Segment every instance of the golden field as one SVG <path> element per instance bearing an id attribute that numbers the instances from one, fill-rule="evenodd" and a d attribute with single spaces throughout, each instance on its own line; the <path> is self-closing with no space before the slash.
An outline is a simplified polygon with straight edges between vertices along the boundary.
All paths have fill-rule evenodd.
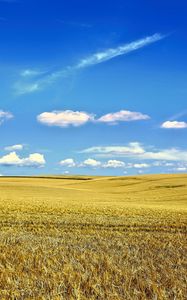
<path id="1" fill-rule="evenodd" d="M 55 176 L 47 177 L 4 177 L 0 178 L 0 300 L 9 299 L 66 300 L 93 300 L 97 299 L 112 300 L 132 300 L 147 299 L 160 300 L 164 299 L 179 300 L 187 299 L 187 175 L 151 175 L 147 176 L 119 177 L 89 177 L 84 176 L 66 177 Z"/>

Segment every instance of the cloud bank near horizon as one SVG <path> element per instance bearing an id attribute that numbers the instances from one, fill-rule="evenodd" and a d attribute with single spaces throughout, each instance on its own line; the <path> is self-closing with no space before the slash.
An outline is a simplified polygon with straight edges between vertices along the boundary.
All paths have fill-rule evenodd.
<path id="1" fill-rule="evenodd" d="M 183 150 L 176 148 L 161 149 L 157 149 L 153 147 L 151 147 L 151 151 L 138 142 L 130 142 L 130 143 L 124 146 L 97 146 L 88 148 L 81 151 L 79 152 L 82 153 L 91 153 L 101 157 L 126 157 L 134 159 L 145 160 L 176 161 L 180 161 L 187 162 L 187 150 Z"/>

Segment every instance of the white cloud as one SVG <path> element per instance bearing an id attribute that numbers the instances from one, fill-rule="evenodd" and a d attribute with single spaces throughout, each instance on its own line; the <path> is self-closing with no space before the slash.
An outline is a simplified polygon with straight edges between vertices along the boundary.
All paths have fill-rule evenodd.
<path id="1" fill-rule="evenodd" d="M 88 67 L 92 65 L 98 64 L 112 59 L 113 58 L 124 55 L 144 47 L 156 42 L 164 38 L 165 36 L 158 33 L 155 34 L 129 43 L 125 44 L 116 48 L 112 48 L 105 50 L 106 51 L 96 53 L 88 57 L 81 60 L 77 66 L 77 68 L 83 68 Z"/>
<path id="2" fill-rule="evenodd" d="M 103 164 L 103 167 L 106 168 L 121 168 L 125 167 L 125 163 L 123 161 L 115 160 L 108 160 L 107 162 Z"/>
<path id="3" fill-rule="evenodd" d="M 151 164 L 155 167 L 171 167 L 175 165 L 173 162 L 160 161 L 156 161 Z"/>
<path id="4" fill-rule="evenodd" d="M 9 112 L 6 112 L 2 110 L 0 110 L 0 125 L 5 121 L 10 119 L 13 118 L 13 114 Z"/>
<path id="5" fill-rule="evenodd" d="M 88 148 L 80 152 L 83 153 L 93 153 L 99 156 L 108 157 L 108 156 L 113 157 L 129 157 L 144 160 L 152 160 L 179 161 L 187 161 L 187 150 L 183 150 L 175 148 L 173 148 L 158 150 L 154 148 L 150 149 L 153 151 L 148 150 L 139 143 L 135 142 L 127 144 L 127 146 L 101 146 Z"/>
<path id="6" fill-rule="evenodd" d="M 41 166 L 45 165 L 46 161 L 45 160 L 44 155 L 43 155 L 39 153 L 32 153 L 34 154 L 30 154 L 28 158 L 24 158 L 23 161 L 24 165 L 33 166 Z"/>
<path id="7" fill-rule="evenodd" d="M 74 159 L 70 158 L 63 160 L 59 163 L 61 166 L 68 167 L 77 167 L 81 168 L 81 167 L 102 168 L 120 168 L 125 167 L 125 163 L 123 161 L 115 160 L 109 160 L 106 162 L 102 162 L 92 158 L 89 158 L 80 163 L 75 162 Z"/>
<path id="8" fill-rule="evenodd" d="M 89 158 L 85 160 L 80 166 L 93 167 L 97 167 L 101 166 L 101 162 L 91 158 Z"/>
<path id="9" fill-rule="evenodd" d="M 44 112 L 37 116 L 37 120 L 41 123 L 45 125 L 51 126 L 68 127 L 72 125 L 73 126 L 79 126 L 84 124 L 88 122 L 103 122 L 107 124 L 116 124 L 121 121 L 128 121 L 145 120 L 151 118 L 147 115 L 145 115 L 139 112 L 134 112 L 122 110 L 122 111 L 114 113 L 110 113 L 100 117 L 99 119 L 96 119 L 95 114 L 82 111 L 78 111 L 66 110 L 64 111 L 60 111 Z"/>
<path id="10" fill-rule="evenodd" d="M 138 170 L 138 174 L 143 174 L 143 170 Z"/>
<path id="11" fill-rule="evenodd" d="M 60 111 L 44 112 L 37 116 L 37 120 L 41 123 L 45 125 L 52 126 L 66 127 L 71 126 L 80 126 L 88 122 L 88 121 L 92 121 L 94 119 L 94 115 L 81 111 L 77 111 L 68 110 L 64 111 Z"/>
<path id="12" fill-rule="evenodd" d="M 170 129 L 182 129 L 187 128 L 187 124 L 186 122 L 172 121 L 168 121 L 164 122 L 161 126 L 161 128 Z"/>
<path id="13" fill-rule="evenodd" d="M 21 144 L 15 144 L 17 145 L 8 146 L 3 149 L 6 151 L 16 151 L 23 150 L 24 146 Z"/>
<path id="14" fill-rule="evenodd" d="M 134 168 L 139 168 L 137 169 L 146 168 L 150 167 L 150 165 L 145 163 L 136 163 L 131 166 Z"/>
<path id="15" fill-rule="evenodd" d="M 152 166 L 150 164 L 144 163 L 127 163 L 125 166 L 126 169 L 132 169 L 133 168 L 138 169 L 142 169 L 151 167 Z M 155 165 L 153 164 L 152 164 L 153 167 Z"/>
<path id="16" fill-rule="evenodd" d="M 126 55 L 127 54 L 149 45 L 165 38 L 165 36 L 157 32 L 156 34 L 125 44 L 115 48 L 106 49 L 105 51 L 101 52 L 97 52 L 92 55 L 82 59 L 75 65 L 64 68 L 57 71 L 45 74 L 40 79 L 33 82 L 28 83 L 18 82 L 14 87 L 17 93 L 21 95 L 27 93 L 31 93 L 39 90 L 55 82 L 60 78 L 64 78 L 72 74 L 77 70 L 89 67 L 90 66 L 102 63 L 110 60 L 118 56 Z"/>
<path id="17" fill-rule="evenodd" d="M 109 113 L 101 117 L 96 121 L 101 122 L 108 123 L 114 125 L 119 123 L 117 122 L 126 122 L 130 121 L 145 120 L 149 119 L 151 118 L 147 115 L 143 114 L 140 112 L 134 112 L 125 110 L 121 110 L 121 111 L 113 113 Z"/>
<path id="18" fill-rule="evenodd" d="M 44 166 L 46 162 L 44 157 L 42 154 L 38 153 L 34 153 L 25 158 L 21 158 L 15 153 L 17 152 L 12 152 L 0 158 L 0 165 L 7 166 L 15 166 L 26 167 L 24 166 L 33 167 L 40 167 Z"/>
<path id="19" fill-rule="evenodd" d="M 76 165 L 76 164 L 72 158 L 67 158 L 69 159 L 61 160 L 59 163 L 60 165 L 64 167 L 75 167 Z"/>
<path id="20" fill-rule="evenodd" d="M 187 167 L 178 167 L 173 170 L 180 172 L 184 172 L 187 171 Z"/>
<path id="21" fill-rule="evenodd" d="M 180 172 L 187 172 L 187 162 L 183 161 L 179 161 L 181 162 L 178 162 L 168 167 L 173 167 L 169 170 L 173 171 Z"/>

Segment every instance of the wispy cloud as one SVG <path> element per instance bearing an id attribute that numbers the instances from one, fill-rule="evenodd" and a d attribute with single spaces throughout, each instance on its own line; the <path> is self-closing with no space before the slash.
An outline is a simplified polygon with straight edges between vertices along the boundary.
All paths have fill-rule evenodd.
<path id="1" fill-rule="evenodd" d="M 22 95 L 32 93 L 37 91 L 41 89 L 41 84 L 36 82 L 30 83 L 21 82 L 17 82 L 14 86 L 15 91 L 16 89 L 16 94 L 18 95 Z"/>
<path id="2" fill-rule="evenodd" d="M 32 69 L 25 69 L 21 71 L 20 75 L 25 78 L 30 77 L 35 77 L 43 74 L 47 72 L 45 72 L 40 70 Z"/>
<path id="3" fill-rule="evenodd" d="M 38 77 L 39 74 L 30 76 L 23 76 L 23 74 L 21 75 L 22 79 L 16 82 L 13 87 L 17 95 L 22 95 L 31 93 L 42 90 L 46 87 L 53 84 L 54 83 L 60 78 L 65 78 L 71 75 L 72 75 L 75 70 L 75 68 L 73 67 L 65 67 L 67 68 L 58 71 L 52 72 L 46 72 L 42 77 L 42 74 Z"/>
<path id="4" fill-rule="evenodd" d="M 187 115 L 187 110 L 184 110 L 172 116 L 167 120 L 172 121 L 173 121 L 182 117 L 183 117 Z"/>
<path id="5" fill-rule="evenodd" d="M 52 82 L 53 77 L 53 73 L 51 73 L 47 71 L 36 69 L 31 69 L 27 68 L 20 71 L 20 75 L 19 73 L 21 79 L 15 83 L 13 87 L 16 92 L 16 94 L 21 95 L 35 92 L 42 89 L 46 85 L 50 83 L 50 81 Z M 56 71 L 56 75 L 57 77 L 57 73 Z"/>
<path id="6" fill-rule="evenodd" d="M 13 114 L 12 113 L 1 110 L 0 111 L 0 125 L 5 121 L 13 118 Z"/>
<path id="7" fill-rule="evenodd" d="M 132 142 L 124 146 L 96 146 L 85 149 L 80 152 L 81 153 L 93 153 L 100 156 L 110 156 L 112 157 L 117 156 L 115 157 L 120 156 L 136 155 L 138 156 L 144 154 L 145 151 L 141 144 L 138 142 Z"/>
<path id="8" fill-rule="evenodd" d="M 3 149 L 6 151 L 19 151 L 24 149 L 24 145 L 20 144 L 16 144 L 14 145 L 8 146 Z"/>
<path id="9" fill-rule="evenodd" d="M 76 71 L 82 69 L 108 61 L 116 57 L 125 55 L 147 46 L 165 38 L 167 36 L 157 33 L 156 34 L 125 44 L 115 48 L 110 48 L 105 50 L 101 52 L 97 52 L 80 60 L 78 63 L 72 66 L 68 66 L 62 69 L 46 74 L 42 77 L 40 79 L 27 82 L 23 81 L 17 82 L 14 86 L 16 93 L 20 95 L 22 94 L 31 93 L 42 89 L 49 85 L 53 84 L 55 82 L 60 78 L 64 78 L 72 74 Z"/>
<path id="10" fill-rule="evenodd" d="M 79 64 L 75 67 L 79 68 L 83 68 L 98 64 L 112 59 L 118 56 L 121 56 L 129 53 L 149 45 L 158 41 L 164 38 L 165 36 L 158 33 L 155 34 L 132 42 L 118 47 L 116 48 L 112 48 L 105 50 L 106 51 L 96 53 L 81 60 Z"/>

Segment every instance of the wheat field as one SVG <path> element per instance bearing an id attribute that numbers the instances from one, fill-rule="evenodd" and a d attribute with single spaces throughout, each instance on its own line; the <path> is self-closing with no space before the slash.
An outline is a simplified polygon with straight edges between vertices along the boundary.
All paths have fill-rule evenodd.
<path id="1" fill-rule="evenodd" d="M 26 177 L 0 177 L 0 300 L 11 299 L 64 300 L 84 299 L 125 300 L 161 299 L 182 300 L 187 299 L 187 175 L 158 175 L 123 177 L 56 176 Z"/>

